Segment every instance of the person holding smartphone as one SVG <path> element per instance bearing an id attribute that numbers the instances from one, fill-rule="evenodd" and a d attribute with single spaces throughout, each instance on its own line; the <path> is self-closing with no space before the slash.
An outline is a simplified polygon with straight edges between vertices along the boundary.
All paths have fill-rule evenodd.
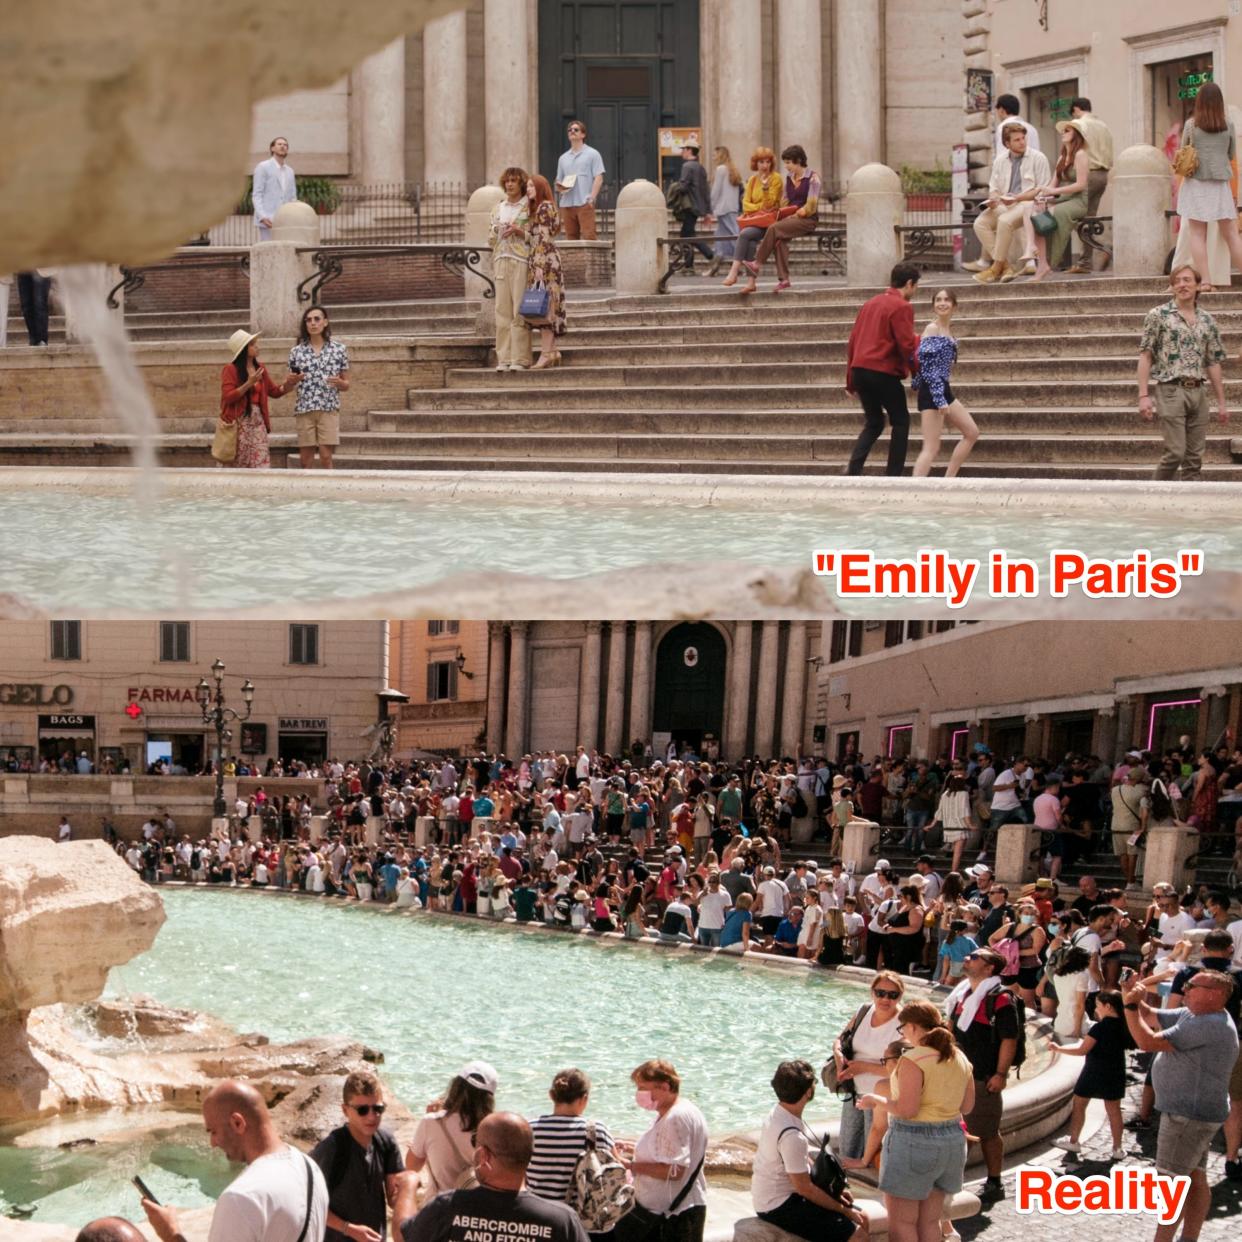
<path id="1" fill-rule="evenodd" d="M 333 341 L 327 311 L 322 306 L 311 306 L 303 314 L 298 342 L 289 353 L 290 384 L 297 387 L 298 393 L 295 409 L 300 463 L 303 469 L 313 468 L 317 454 L 322 468 L 332 470 L 334 450 L 340 441 L 339 413 L 341 393 L 349 390 L 350 382 L 348 353 L 344 343 Z"/>
<path id="2" fill-rule="evenodd" d="M 240 329 L 231 336 L 227 346 L 230 361 L 223 367 L 221 375 L 221 417 L 225 423 L 237 423 L 237 452 L 232 464 L 237 468 L 270 468 L 269 436 L 270 432 L 269 398 L 278 399 L 287 394 L 297 383 L 291 375 L 279 384 L 273 381 L 258 356 L 258 334 Z"/>

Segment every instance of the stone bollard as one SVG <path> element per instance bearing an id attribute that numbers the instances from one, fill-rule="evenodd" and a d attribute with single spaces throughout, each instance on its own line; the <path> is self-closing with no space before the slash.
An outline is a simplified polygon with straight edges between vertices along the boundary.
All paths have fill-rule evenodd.
<path id="1" fill-rule="evenodd" d="M 310 820 L 309 837 L 310 843 L 317 844 L 324 839 L 328 818 L 326 815 L 313 815 Z"/>
<path id="2" fill-rule="evenodd" d="M 89 270 L 89 277 L 93 286 L 92 292 L 88 295 L 92 305 L 86 308 L 65 302 L 59 286 L 54 286 L 52 291 L 61 304 L 65 318 L 65 341 L 71 345 L 89 343 L 91 335 L 91 317 L 99 305 L 105 307 L 110 318 L 123 322 L 124 312 L 124 290 L 119 288 L 114 295 L 115 308 L 107 308 L 106 301 L 109 291 L 122 282 L 122 275 L 119 265 L 93 265 Z M 82 318 L 83 308 L 87 311 L 86 322 Z"/>
<path id="3" fill-rule="evenodd" d="M 496 826 L 499 821 L 494 817 L 479 817 L 472 820 L 471 831 L 471 835 L 477 839 L 481 838 L 482 833 L 487 832 L 495 835 L 499 835 L 496 831 Z"/>
<path id="4" fill-rule="evenodd" d="M 431 832 L 436 823 L 435 818 L 430 816 L 420 816 L 416 818 L 415 825 L 414 843 L 416 847 L 426 847 L 429 843 Z"/>
<path id="5" fill-rule="evenodd" d="M 492 209 L 506 196 L 497 185 L 484 185 L 475 190 L 468 200 L 465 217 L 464 245 L 490 247 L 489 233 Z M 495 337 L 495 299 L 483 296 L 491 290 L 485 281 L 466 275 L 465 286 L 465 297 L 478 297 L 482 300 L 476 320 L 477 334 Z M 483 253 L 478 270 L 490 277 L 492 273 L 491 253 Z"/>
<path id="6" fill-rule="evenodd" d="M 902 222 L 905 201 L 899 175 L 885 165 L 872 163 L 862 166 L 849 179 L 846 197 L 846 248 L 847 284 L 852 287 L 878 285 L 887 288 L 892 267 L 901 259 L 901 248 L 894 228 Z"/>
<path id="7" fill-rule="evenodd" d="M 366 820 L 365 827 L 365 842 L 369 845 L 377 845 L 382 834 L 385 821 L 382 816 L 369 815 Z"/>
<path id="8" fill-rule="evenodd" d="M 1032 859 L 1031 855 L 1038 849 L 1042 835 L 1040 830 L 1031 825 L 1011 822 L 1004 825 L 998 830 L 994 871 L 995 877 L 1000 883 L 1008 885 L 1021 885 L 1033 882 L 1038 877 L 1039 857 Z"/>
<path id="9" fill-rule="evenodd" d="M 1168 244 L 1168 227 L 1164 213 L 1170 205 L 1170 165 L 1163 153 L 1153 146 L 1140 144 L 1126 149 L 1117 156 L 1111 176 L 1113 216 L 1114 269 L 1119 276 L 1158 276 L 1163 273 Z"/>
<path id="10" fill-rule="evenodd" d="M 667 208 L 663 192 L 652 182 L 640 179 L 628 183 L 618 195 L 615 213 L 615 281 L 617 294 L 649 295 L 657 292 L 659 281 L 668 264 L 667 250 L 659 246 L 659 240 L 667 236 L 668 228 Z"/>
<path id="11" fill-rule="evenodd" d="M 269 337 L 297 337 L 306 303 L 299 300 L 298 285 L 313 273 L 314 268 L 310 254 L 298 254 L 299 248 L 319 245 L 319 217 L 307 203 L 295 202 L 282 205 L 273 221 L 272 240 L 255 245 L 250 249 L 250 328 Z"/>
<path id="12" fill-rule="evenodd" d="M 256 844 L 262 841 L 262 817 L 257 814 L 248 817 L 246 827 L 247 839 L 252 843 Z"/>
<path id="13" fill-rule="evenodd" d="M 878 823 L 864 820 L 855 820 L 847 824 L 843 832 L 842 861 L 845 869 L 859 876 L 864 876 L 870 872 L 878 855 L 877 850 L 882 828 Z"/>
<path id="14" fill-rule="evenodd" d="M 1194 867 L 1187 864 L 1197 856 L 1200 845 L 1200 835 L 1196 829 L 1187 824 L 1180 823 L 1150 827 L 1146 835 L 1146 849 L 1142 854 L 1142 882 L 1144 891 L 1149 892 L 1156 883 L 1169 883 L 1180 892 L 1194 879 Z"/>

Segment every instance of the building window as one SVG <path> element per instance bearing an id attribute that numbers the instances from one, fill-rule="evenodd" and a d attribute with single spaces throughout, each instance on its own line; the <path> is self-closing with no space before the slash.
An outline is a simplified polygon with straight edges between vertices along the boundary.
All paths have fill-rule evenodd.
<path id="1" fill-rule="evenodd" d="M 907 623 L 906 636 L 908 641 L 915 641 L 919 640 L 924 636 L 925 630 L 925 623 L 922 621 L 911 621 Z"/>
<path id="2" fill-rule="evenodd" d="M 190 653 L 190 624 L 186 622 L 160 622 L 160 662 L 189 662 L 191 658 Z"/>
<path id="3" fill-rule="evenodd" d="M 904 641 L 905 633 L 905 623 L 901 621 L 888 621 L 885 626 L 885 633 L 884 644 L 886 648 L 892 647 L 900 644 Z"/>
<path id="4" fill-rule="evenodd" d="M 448 635 L 454 635 L 459 633 L 459 621 L 453 620 L 430 620 L 428 624 L 428 636 L 433 637 Z"/>
<path id="5" fill-rule="evenodd" d="M 833 621 L 831 631 L 830 663 L 837 663 L 845 658 L 848 627 L 848 623 L 844 621 Z"/>
<path id="6" fill-rule="evenodd" d="M 52 621 L 51 626 L 51 660 L 78 661 L 82 659 L 81 650 L 81 621 Z"/>
<path id="7" fill-rule="evenodd" d="M 458 667 L 455 660 L 430 662 L 427 668 L 427 702 L 456 700 L 457 694 Z"/>
<path id="8" fill-rule="evenodd" d="M 905 759 L 911 755 L 913 724 L 900 724 L 887 727 L 887 754 L 888 758 Z"/>
<path id="9" fill-rule="evenodd" d="M 319 635 L 319 626 L 314 624 L 290 624 L 290 664 L 305 665 L 317 665 L 319 661 L 318 641 Z"/>
<path id="10" fill-rule="evenodd" d="M 849 625 L 848 644 L 848 653 L 850 657 L 859 657 L 862 653 L 863 639 L 866 623 L 859 621 L 850 621 Z"/>
<path id="11" fill-rule="evenodd" d="M 934 623 L 934 632 L 938 634 L 950 631 L 955 627 L 956 623 L 953 621 L 938 621 Z"/>

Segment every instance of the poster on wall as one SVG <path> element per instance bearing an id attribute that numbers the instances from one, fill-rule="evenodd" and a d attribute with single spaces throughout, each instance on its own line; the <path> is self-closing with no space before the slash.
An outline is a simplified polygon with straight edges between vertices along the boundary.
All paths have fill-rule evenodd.
<path id="1" fill-rule="evenodd" d="M 263 723 L 247 723 L 241 725 L 240 734 L 240 752 L 247 755 L 257 755 L 264 754 L 267 750 L 267 725 Z"/>
<path id="2" fill-rule="evenodd" d="M 966 109 L 967 113 L 988 112 L 993 108 L 993 86 L 994 76 L 991 70 L 973 68 L 966 70 Z"/>

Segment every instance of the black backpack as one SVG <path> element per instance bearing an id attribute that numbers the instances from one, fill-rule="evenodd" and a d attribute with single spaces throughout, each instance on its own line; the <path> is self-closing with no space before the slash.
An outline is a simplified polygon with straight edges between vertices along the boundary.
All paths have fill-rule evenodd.
<path id="1" fill-rule="evenodd" d="M 802 791 L 800 787 L 795 786 L 792 807 L 793 814 L 795 818 L 804 818 L 808 813 L 808 808 Z"/>
<path id="2" fill-rule="evenodd" d="M 1017 1045 L 1011 1067 L 1019 1070 L 1026 1060 L 1027 1049 L 1026 1044 L 1026 1010 L 1025 1003 L 1019 995 L 1011 991 L 1006 993 L 1015 1010 L 1018 1027 Z M 999 1045 L 999 1039 L 996 1034 L 995 1017 L 997 1000 L 1003 989 L 995 989 L 987 994 L 984 1001 L 984 1011 L 993 1033 L 993 1040 Z"/>

